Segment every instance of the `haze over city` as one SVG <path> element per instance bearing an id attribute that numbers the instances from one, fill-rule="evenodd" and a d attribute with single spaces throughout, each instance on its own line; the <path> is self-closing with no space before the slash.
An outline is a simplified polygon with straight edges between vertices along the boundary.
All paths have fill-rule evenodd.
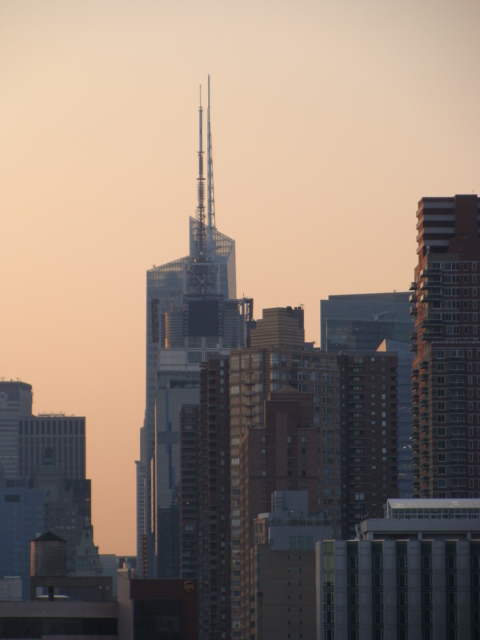
<path id="1" fill-rule="evenodd" d="M 199 84 L 206 93 L 207 74 L 211 75 L 212 125 L 217 227 L 236 241 L 237 293 L 254 298 L 256 318 L 266 307 L 304 304 L 307 340 L 319 341 L 319 300 L 331 294 L 407 291 L 416 261 L 416 205 L 422 196 L 480 192 L 480 85 L 480 7 L 477 2 L 345 2 L 183 2 L 41 2 L 0 0 L 0 206 L 2 223 L 0 261 L 0 376 L 30 382 L 34 391 L 34 412 L 59 412 L 87 416 L 87 477 L 92 478 L 94 538 L 102 553 L 135 554 L 135 461 L 139 456 L 139 431 L 145 410 L 145 271 L 188 254 L 188 218 L 196 208 Z"/>

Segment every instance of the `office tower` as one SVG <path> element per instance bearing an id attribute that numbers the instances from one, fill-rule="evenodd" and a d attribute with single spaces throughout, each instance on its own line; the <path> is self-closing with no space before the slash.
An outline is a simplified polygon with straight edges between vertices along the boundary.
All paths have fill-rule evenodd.
<path id="1" fill-rule="evenodd" d="M 30 571 L 30 543 L 44 528 L 44 496 L 41 490 L 19 486 L 7 488 L 0 488 L 0 576 L 21 576 L 23 599 L 28 599 Z"/>
<path id="2" fill-rule="evenodd" d="M 458 195 L 445 198 L 423 198 L 419 203 L 417 214 L 418 263 L 415 269 L 415 279 L 411 286 L 411 312 L 415 319 L 412 348 L 415 353 L 412 371 L 413 438 L 413 497 L 450 498 L 478 497 L 480 486 L 479 461 L 480 449 L 480 345 L 478 308 L 480 284 L 477 280 L 480 274 L 479 203 L 477 195 Z"/>
<path id="3" fill-rule="evenodd" d="M 32 416 L 32 389 L 31 385 L 21 382 L 8 381 L 10 382 L 0 381 L 0 474 L 7 478 L 14 478 L 18 476 L 18 419 L 23 416 Z"/>
<path id="4" fill-rule="evenodd" d="M 240 474 L 239 495 L 239 507 L 232 515 L 232 526 L 239 528 L 239 545 L 232 548 L 232 637 L 250 640 L 252 625 L 255 621 L 255 612 L 252 607 L 254 580 L 252 562 L 252 553 L 254 546 L 254 518 L 270 509 L 271 494 L 277 491 L 298 491 L 303 490 L 307 492 L 307 508 L 309 513 L 318 513 L 318 428 L 313 424 L 314 411 L 313 396 L 288 387 L 276 391 L 272 392 L 265 404 L 265 417 L 264 428 L 248 428 L 240 438 L 239 470 Z M 236 602 L 240 603 L 239 612 L 237 607 Z M 234 612 L 241 615 L 234 617 Z"/>
<path id="5" fill-rule="evenodd" d="M 44 452 L 48 447 L 53 453 L 55 467 L 63 472 L 66 477 L 80 479 L 85 478 L 85 417 L 67 416 L 63 414 L 41 414 L 37 416 L 32 414 L 32 386 L 26 383 L 9 381 L 11 382 L 0 382 L 0 462 L 5 478 L 22 478 L 33 477 L 34 473 L 42 469 Z"/>
<path id="6" fill-rule="evenodd" d="M 179 458 L 179 411 L 182 404 L 198 404 L 200 363 L 212 356 L 228 354 L 230 348 L 244 346 L 246 323 L 252 318 L 253 303 L 251 299 L 236 300 L 235 241 L 216 230 L 209 101 L 207 123 L 207 189 L 203 172 L 203 108 L 199 109 L 199 146 L 198 201 L 195 219 L 190 218 L 190 251 L 188 256 L 161 266 L 155 266 L 147 272 L 146 406 L 143 430 L 140 463 L 137 467 L 137 481 L 143 486 L 138 488 L 137 519 L 139 573 L 151 577 L 179 577 L 179 517 L 178 494 L 180 477 Z M 208 204 L 205 209 L 205 190 Z"/>
<path id="7" fill-rule="evenodd" d="M 338 355 L 341 389 L 342 473 L 342 538 L 347 539 L 355 537 L 355 526 L 366 517 L 382 517 L 387 499 L 398 497 L 397 416 L 397 367 L 398 359 L 396 353 L 369 351 L 356 351 Z"/>
<path id="8" fill-rule="evenodd" d="M 397 433 L 398 445 L 397 449 L 398 457 L 398 498 L 412 498 L 412 424 L 411 373 L 413 358 L 413 353 L 406 343 L 385 339 L 378 348 L 377 352 L 396 352 L 398 357 L 397 378 Z"/>
<path id="9" fill-rule="evenodd" d="M 69 416 L 62 414 L 40 414 L 36 416 L 25 417 L 18 420 L 18 476 L 23 477 L 31 477 L 43 468 L 44 454 L 48 448 L 55 469 L 62 473 L 66 477 L 72 479 L 85 479 L 86 473 L 86 446 L 85 417 Z"/>
<path id="10" fill-rule="evenodd" d="M 321 350 L 338 351 L 366 349 L 375 350 L 385 338 L 400 342 L 408 342 L 410 333 L 413 329 L 413 322 L 409 312 L 409 294 L 402 292 L 343 295 L 334 295 L 320 301 L 321 329 Z"/>
<path id="11" fill-rule="evenodd" d="M 199 606 L 201 637 L 211 640 L 226 638 L 230 632 L 230 477 L 229 357 L 211 358 L 202 365 L 200 375 L 200 406 L 185 405 L 180 409 L 181 474 L 180 505 L 181 577 L 198 579 L 200 587 Z"/>
<path id="12" fill-rule="evenodd" d="M 478 500 L 392 500 L 387 506 L 387 519 L 361 522 L 359 539 L 349 541 L 320 541 L 316 546 L 317 614 L 317 638 L 355 638 L 359 640 L 411 640 L 415 638 L 423 640 L 440 640 L 480 638 L 480 525 Z"/>

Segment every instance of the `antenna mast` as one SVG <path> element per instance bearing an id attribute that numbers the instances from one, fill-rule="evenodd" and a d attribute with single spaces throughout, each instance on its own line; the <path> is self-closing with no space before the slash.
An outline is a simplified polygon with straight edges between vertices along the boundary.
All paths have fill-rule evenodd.
<path id="1" fill-rule="evenodd" d="M 199 124 L 199 148 L 198 155 L 199 171 L 197 181 L 197 198 L 198 202 L 197 209 L 197 222 L 196 245 L 196 256 L 197 260 L 203 257 L 205 250 L 205 218 L 204 195 L 204 188 L 205 190 L 203 171 L 203 110 L 201 104 L 201 85 L 200 88 Z"/>
<path id="2" fill-rule="evenodd" d="M 208 225 L 208 230 L 209 240 L 212 241 L 212 231 L 215 227 L 215 209 L 214 194 L 213 171 L 212 146 L 210 111 L 210 77 L 208 74 L 208 95 L 207 118 L 207 183 L 208 197 L 207 201 Z"/>

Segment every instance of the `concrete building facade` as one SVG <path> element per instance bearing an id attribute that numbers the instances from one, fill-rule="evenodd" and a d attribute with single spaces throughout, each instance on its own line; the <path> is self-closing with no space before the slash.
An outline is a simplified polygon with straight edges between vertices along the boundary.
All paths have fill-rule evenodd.
<path id="1" fill-rule="evenodd" d="M 389 518 L 382 520 L 367 520 L 359 526 L 359 539 L 348 541 L 319 541 L 316 547 L 317 614 L 317 640 L 334 640 L 341 638 L 352 640 L 463 640 L 480 638 L 480 522 L 478 515 L 479 501 L 416 500 L 405 501 L 393 500 L 390 505 Z"/>

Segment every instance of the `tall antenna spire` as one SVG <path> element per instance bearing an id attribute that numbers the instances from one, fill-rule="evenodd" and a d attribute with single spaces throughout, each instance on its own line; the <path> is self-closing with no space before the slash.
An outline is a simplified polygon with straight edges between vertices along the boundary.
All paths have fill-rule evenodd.
<path id="1" fill-rule="evenodd" d="M 197 198 L 198 202 L 197 209 L 197 222 L 196 245 L 196 258 L 198 259 L 202 257 L 206 249 L 205 234 L 205 218 L 204 195 L 203 157 L 203 111 L 201 103 L 201 85 L 200 87 L 199 125 L 199 148 L 198 155 L 199 169 L 197 181 Z"/>
<path id="2" fill-rule="evenodd" d="M 207 189 L 208 193 L 207 200 L 207 220 L 209 241 L 212 241 L 212 231 L 215 227 L 215 209 L 214 194 L 213 171 L 212 146 L 210 111 L 210 77 L 208 74 L 208 95 L 207 118 Z"/>

